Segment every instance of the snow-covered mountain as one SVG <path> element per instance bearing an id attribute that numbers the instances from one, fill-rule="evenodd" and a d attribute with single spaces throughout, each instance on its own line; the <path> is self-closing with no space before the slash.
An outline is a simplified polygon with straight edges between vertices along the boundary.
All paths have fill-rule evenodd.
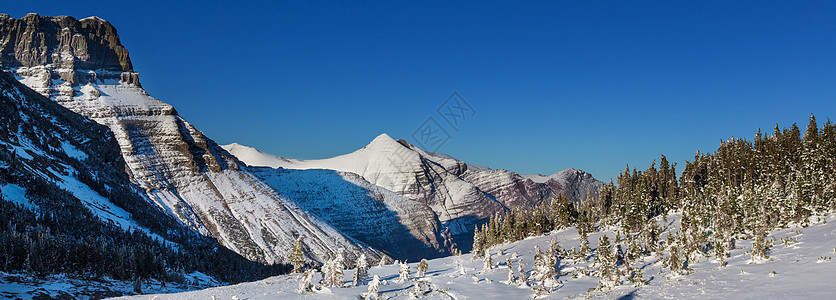
<path id="1" fill-rule="evenodd" d="M 354 173 L 320 169 L 304 170 L 274 169 L 267 167 L 251 167 L 250 171 L 281 194 L 294 202 L 307 211 L 319 217 L 346 234 L 402 260 L 417 261 L 423 258 L 433 258 L 447 254 L 440 232 L 442 227 L 435 213 L 428 206 L 370 183 Z"/>
<path id="2" fill-rule="evenodd" d="M 34 201 L 39 195 L 57 192 L 41 191 L 41 186 L 32 182 L 52 183 L 56 189 L 62 189 L 78 200 L 103 223 L 112 222 L 125 230 L 139 230 L 162 241 L 163 238 L 153 233 L 145 226 L 138 224 L 132 215 L 109 198 L 133 192 L 129 180 L 119 172 L 119 168 L 124 166 L 114 139 L 107 129 L 62 108 L 22 86 L 8 74 L 0 73 L 0 142 L 0 199 L 13 202 L 36 211 L 50 198 Z M 111 193 L 105 193 L 106 197 L 101 194 L 102 187 L 106 187 Z M 135 207 L 140 203 L 126 203 Z"/>
<path id="3" fill-rule="evenodd" d="M 317 160 L 299 160 L 276 157 L 253 148 L 237 144 L 221 146 L 248 165 L 297 170 L 322 169 L 356 174 L 364 180 L 416 202 L 424 204 L 431 208 L 445 227 L 449 227 L 453 234 L 466 234 L 472 231 L 474 224 L 496 213 L 502 212 L 511 207 L 531 207 L 539 205 L 561 193 L 576 201 L 583 201 L 588 193 L 596 194 L 602 183 L 583 171 L 572 169 L 561 171 L 545 180 L 536 180 L 505 170 L 493 170 L 486 167 L 469 165 L 446 154 L 427 152 L 403 140 L 395 140 L 385 133 L 376 137 L 366 146 L 354 152 L 332 158 Z M 269 172 L 261 168 L 260 177 Z M 464 250 L 470 245 L 461 245 Z"/>
<path id="4" fill-rule="evenodd" d="M 107 21 L 94 17 L 78 20 L 71 17 L 42 17 L 36 14 L 28 14 L 19 20 L 0 14 L 0 54 L 3 70 L 10 72 L 22 83 L 77 113 L 108 127 L 115 135 L 132 181 L 141 188 L 144 195 L 184 223 L 200 233 L 213 236 L 225 246 L 253 260 L 268 263 L 285 262 L 295 238 L 302 236 L 307 255 L 314 259 L 321 259 L 344 247 L 351 255 L 362 252 L 377 258 L 381 253 L 364 244 L 346 236 L 323 220 L 308 213 L 250 173 L 240 168 L 241 163 L 177 114 L 173 107 L 150 96 L 140 85 L 126 49 L 121 45 L 115 28 Z"/>

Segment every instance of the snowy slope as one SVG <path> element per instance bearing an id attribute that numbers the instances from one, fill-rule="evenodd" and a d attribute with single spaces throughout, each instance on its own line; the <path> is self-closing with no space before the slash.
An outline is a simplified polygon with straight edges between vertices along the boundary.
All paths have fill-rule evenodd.
<path id="1" fill-rule="evenodd" d="M 114 28 L 104 20 L 93 18 L 78 21 L 70 17 L 42 17 L 32 14 L 20 20 L 3 18 L 1 24 L 8 27 L 6 32 L 27 28 L 1 42 L 17 44 L 2 48 L 3 68 L 12 73 L 21 82 L 65 107 L 111 129 L 117 140 L 132 181 L 140 187 L 146 196 L 188 226 L 201 233 L 215 238 L 225 246 L 252 260 L 269 263 L 286 261 L 289 249 L 297 237 L 303 237 L 309 259 L 320 260 L 343 248 L 353 255 L 361 252 L 376 257 L 380 254 L 366 245 L 345 236 L 322 220 L 301 210 L 298 206 L 280 195 L 253 175 L 241 169 L 238 161 L 176 113 L 173 107 L 152 97 L 139 85 L 138 74 L 133 72 L 127 52 L 120 44 Z M 57 45 L 53 48 L 44 47 L 22 52 L 7 52 L 6 49 L 27 49 L 43 39 L 50 40 L 45 45 Z M 29 52 L 52 54 L 41 57 L 28 56 Z M 78 33 L 92 28 L 98 31 Z"/>
<path id="2" fill-rule="evenodd" d="M 797 238 L 797 243 L 787 245 L 777 244 L 770 254 L 770 261 L 758 264 L 750 264 L 750 256 L 744 252 L 752 245 L 750 240 L 739 240 L 737 249 L 732 250 L 726 268 L 720 268 L 716 261 L 706 259 L 689 264 L 695 270 L 689 275 L 669 276 L 667 269 L 661 273 L 662 265 L 653 255 L 645 257 L 633 266 L 643 269 L 646 285 L 639 287 L 627 284 L 608 289 L 598 289 L 598 277 L 572 274 L 585 268 L 594 269 L 592 261 L 565 259 L 558 262 L 564 275 L 558 277 L 561 282 L 557 290 L 542 298 L 559 299 L 568 297 L 612 299 L 623 297 L 682 299 L 714 299 L 718 298 L 773 299 L 795 298 L 808 299 L 831 299 L 836 292 L 833 280 L 836 276 L 836 267 L 830 257 L 836 256 L 836 214 L 819 218 L 812 218 L 816 223 L 806 228 L 791 228 L 774 231 L 769 235 L 777 240 L 788 237 Z M 510 257 L 513 265 L 522 259 L 526 271 L 531 272 L 535 245 L 547 250 L 550 239 L 555 238 L 563 249 L 579 247 L 579 237 L 576 230 L 570 228 L 545 235 L 491 248 L 494 269 L 485 270 L 483 260 L 471 260 L 469 255 L 430 260 L 427 275 L 423 278 L 415 278 L 416 263 L 409 264 L 413 278 L 405 283 L 394 283 L 399 268 L 394 265 L 370 268 L 370 275 L 378 275 L 384 282 L 380 289 L 382 299 L 410 299 L 410 293 L 418 280 L 425 281 L 432 289 L 423 296 L 428 299 L 519 299 L 532 298 L 534 292 L 530 287 L 507 284 L 506 260 Z M 297 293 L 298 275 L 283 275 L 255 282 L 183 293 L 128 297 L 134 299 L 225 299 L 357 299 L 368 290 L 368 283 L 356 287 L 330 288 L 319 293 Z M 596 248 L 599 235 L 614 236 L 613 232 L 606 230 L 589 235 L 590 246 Z M 671 214 L 669 218 L 669 227 L 665 234 L 678 230 L 679 214 Z M 346 283 L 350 282 L 353 271 L 347 270 L 345 276 Z M 537 281 L 528 281 L 529 286 L 537 286 Z"/>
<path id="3" fill-rule="evenodd" d="M 89 156 L 94 156 L 98 159 L 106 159 L 107 153 L 95 153 L 89 139 L 96 137 L 105 145 L 113 141 L 103 129 L 92 124 L 75 123 L 78 122 L 90 122 L 77 116 L 67 116 L 57 109 L 50 107 L 44 98 L 37 99 L 18 86 L 13 78 L 7 74 L 0 74 L 0 106 L 2 125 L 0 129 L 0 151 L 12 154 L 0 160 L 0 172 L 14 173 L 19 172 L 36 176 L 43 180 L 54 183 L 56 187 L 65 190 L 79 200 L 88 209 L 103 222 L 112 222 L 126 230 L 139 230 L 159 240 L 164 239 L 136 223 L 129 213 L 80 180 L 81 172 L 92 172 L 83 175 L 95 178 L 105 176 L 95 171 L 74 169 L 73 165 L 86 167 L 93 166 L 92 162 L 86 161 Z M 39 206 L 26 195 L 26 188 L 16 184 L 0 182 L 0 194 L 3 200 L 13 202 L 37 211 Z M 112 179 L 100 179 L 111 185 L 119 184 L 128 185 L 130 182 L 119 182 L 118 178 Z M 78 148 L 83 144 L 88 144 L 85 152 Z M 80 125 L 87 128 L 73 128 Z"/>
<path id="4" fill-rule="evenodd" d="M 234 154 L 236 158 L 237 158 L 248 165 L 253 166 L 262 166 L 274 168 L 278 168 L 298 163 L 298 160 L 281 158 L 260 151 L 252 147 L 241 145 L 237 143 L 220 146 L 229 152 Z"/>

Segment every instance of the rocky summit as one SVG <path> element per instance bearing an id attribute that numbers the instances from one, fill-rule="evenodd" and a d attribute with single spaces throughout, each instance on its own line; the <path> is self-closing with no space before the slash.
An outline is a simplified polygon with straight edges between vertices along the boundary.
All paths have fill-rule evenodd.
<path id="1" fill-rule="evenodd" d="M 22 72 L 27 72 L 30 67 L 34 72 L 44 66 L 51 66 L 50 72 L 46 78 L 55 78 L 73 84 L 83 84 L 96 79 L 118 79 L 139 86 L 138 74 L 134 73 L 128 50 L 121 45 L 116 29 L 108 22 L 98 17 L 91 17 L 80 20 L 68 16 L 44 17 L 31 13 L 20 19 L 15 19 L 5 14 L 0 14 L 0 62 L 4 69 L 23 68 Z M 76 72 L 83 69 L 88 72 Z"/>

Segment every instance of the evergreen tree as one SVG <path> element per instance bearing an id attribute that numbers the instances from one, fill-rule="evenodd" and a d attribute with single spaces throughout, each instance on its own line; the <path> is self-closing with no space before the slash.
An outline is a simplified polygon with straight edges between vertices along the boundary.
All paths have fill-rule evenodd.
<path id="1" fill-rule="evenodd" d="M 615 254 L 613 253 L 609 239 L 606 235 L 602 235 L 599 239 L 599 244 L 595 256 L 595 262 L 596 272 L 599 277 L 599 287 L 611 287 L 617 284 L 617 280 L 615 271 Z"/>
<path id="2" fill-rule="evenodd" d="M 303 254 L 301 236 L 295 242 L 291 251 L 290 262 L 293 266 L 292 273 L 298 273 L 302 272 L 302 268 L 304 267 L 305 262 Z"/>
<path id="3" fill-rule="evenodd" d="M 471 252 L 472 256 L 472 260 L 474 260 L 478 258 L 478 257 L 484 249 L 484 242 L 485 244 L 484 236 L 484 232 L 480 232 L 479 229 L 478 225 L 475 225 L 474 233 L 473 244 Z"/>
<path id="4" fill-rule="evenodd" d="M 366 294 L 365 293 L 363 299 L 371 299 L 375 300 L 379 299 L 379 288 L 381 284 L 381 281 L 379 276 L 378 275 L 374 275 L 373 279 L 369 284 L 368 290 Z"/>
<path id="5" fill-rule="evenodd" d="M 395 282 L 399 283 L 403 283 L 409 280 L 410 278 L 410 267 L 406 264 L 401 262 L 399 272 L 399 276 L 396 280 Z"/>
<path id="6" fill-rule="evenodd" d="M 484 266 L 483 271 L 488 271 L 492 269 L 493 269 L 493 263 L 492 256 L 489 250 L 485 250 L 484 261 Z"/>
<path id="7" fill-rule="evenodd" d="M 428 262 L 426 259 L 422 259 L 419 263 L 417 267 L 418 273 L 417 272 L 417 277 L 424 277 L 425 274 L 428 268 Z"/>
<path id="8" fill-rule="evenodd" d="M 524 264 L 521 258 L 517 263 L 517 271 L 519 275 L 519 285 L 523 285 L 527 283 L 528 279 L 527 273 L 526 272 L 524 268 Z"/>
<path id="9" fill-rule="evenodd" d="M 369 267 L 365 254 L 361 254 L 358 258 L 356 264 L 355 270 L 353 278 L 353 285 L 355 286 L 365 279 L 368 275 L 368 271 Z"/>
<path id="10" fill-rule="evenodd" d="M 316 272 L 315 270 L 309 269 L 310 270 L 306 270 L 299 280 L 299 285 L 297 291 L 299 293 L 309 292 L 312 291 L 312 281 L 313 277 Z"/>

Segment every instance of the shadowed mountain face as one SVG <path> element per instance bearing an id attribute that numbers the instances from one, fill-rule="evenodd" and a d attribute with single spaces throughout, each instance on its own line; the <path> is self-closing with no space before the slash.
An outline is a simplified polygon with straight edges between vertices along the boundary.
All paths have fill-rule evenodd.
<path id="1" fill-rule="evenodd" d="M 349 258 L 364 252 L 373 259 L 381 256 L 379 252 L 353 238 L 347 237 L 324 221 L 308 213 L 242 168 L 237 160 L 177 114 L 173 107 L 150 96 L 139 85 L 137 74 L 133 72 L 127 52 L 121 45 L 115 29 L 107 22 L 98 18 L 87 18 L 80 21 L 70 17 L 46 17 L 30 14 L 19 20 L 0 15 L 0 51 L 2 55 L 3 69 L 13 74 L 17 80 L 72 111 L 108 127 L 114 134 L 131 180 L 140 187 L 144 196 L 195 231 L 215 238 L 223 245 L 252 260 L 265 263 L 286 262 L 295 239 L 303 238 L 305 253 L 310 259 L 322 261 L 344 247 Z"/>
<path id="2" fill-rule="evenodd" d="M 439 234 L 442 227 L 435 214 L 427 205 L 414 201 L 368 182 L 356 174 L 323 169 L 301 170 L 277 169 L 266 167 L 249 167 L 250 171 L 285 197 L 297 203 L 305 210 L 321 218 L 342 232 L 388 254 L 393 257 L 414 262 L 426 258 L 435 258 L 447 254 L 442 248 L 443 242 Z"/>

